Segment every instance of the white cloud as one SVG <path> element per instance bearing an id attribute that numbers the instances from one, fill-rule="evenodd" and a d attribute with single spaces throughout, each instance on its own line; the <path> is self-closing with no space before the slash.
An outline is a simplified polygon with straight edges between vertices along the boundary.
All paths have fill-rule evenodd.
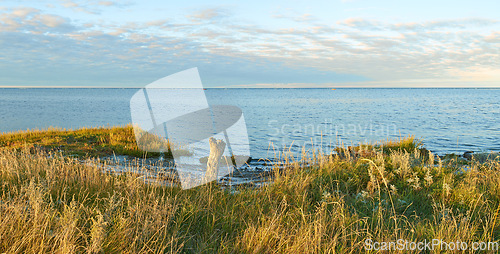
<path id="1" fill-rule="evenodd" d="M 348 18 L 348 19 L 341 21 L 337 22 L 337 24 L 346 26 L 362 30 L 382 30 L 380 22 L 377 21 L 360 18 Z"/>
<path id="2" fill-rule="evenodd" d="M 58 0 L 60 1 L 62 6 L 73 10 L 74 11 L 78 12 L 82 12 L 90 14 L 98 14 L 101 12 L 101 8 L 106 7 L 125 7 L 130 5 L 130 3 L 122 1 L 118 2 L 119 1 L 109 1 L 87 0 Z"/>
<path id="3" fill-rule="evenodd" d="M 227 11 L 227 10 L 220 8 L 208 8 L 195 12 L 194 14 L 188 15 L 188 18 L 192 21 L 213 21 L 228 16 Z"/>
<path id="4" fill-rule="evenodd" d="M 493 32 L 485 37 L 485 41 L 491 43 L 500 43 L 500 32 Z"/>
<path id="5" fill-rule="evenodd" d="M 309 13 L 299 14 L 293 13 L 295 14 L 277 14 L 272 16 L 272 17 L 280 19 L 284 19 L 291 20 L 293 21 L 302 23 L 303 22 L 308 22 L 317 21 L 317 18 L 313 16 L 313 15 Z"/>
<path id="6" fill-rule="evenodd" d="M 49 27 L 57 27 L 66 23 L 67 21 L 67 20 L 59 16 L 54 15 L 50 15 L 44 14 L 46 15 L 36 15 L 33 19 L 34 21 L 37 20 L 42 24 Z"/>
<path id="7" fill-rule="evenodd" d="M 231 81 L 235 84 L 262 83 L 270 82 L 288 84 L 328 83 L 328 79 L 351 80 L 356 76 L 390 84 L 401 83 L 418 84 L 404 80 L 420 80 L 424 82 L 444 80 L 493 82 L 500 79 L 496 73 L 500 73 L 500 63 L 498 21 L 485 19 L 438 20 L 414 23 L 390 23 L 377 20 L 357 18 L 346 19 L 331 25 L 304 22 L 299 26 L 274 28 L 236 22 L 225 9 L 215 8 L 200 10 L 188 16 L 186 20 L 155 20 L 122 24 L 102 24 L 92 22 L 77 26 L 68 18 L 43 12 L 32 7 L 0 10 L 0 37 L 0 45 L 6 53 L 3 57 L 29 69 L 38 69 L 48 65 L 59 68 L 88 69 L 97 74 L 107 70 L 117 74 L 126 69 L 128 73 L 150 73 L 167 68 L 189 67 L 202 65 L 216 74 L 236 76 Z M 67 2 L 68 8 L 79 8 L 81 3 Z M 235 68 L 240 68 L 233 74 L 227 71 Z M 341 77 L 337 73 L 354 76 Z M 12 67 L 0 66 L 5 70 Z M 293 79 L 307 79 L 300 82 Z M 307 19 L 313 17 L 302 15 Z"/>
<path id="8" fill-rule="evenodd" d="M 69 19 L 56 15 L 41 13 L 40 9 L 30 8 L 15 8 L 3 13 L 0 17 L 0 31 L 14 31 L 23 32 L 40 33 L 44 32 L 57 33 L 64 33 L 73 30 L 74 27 Z"/>
<path id="9" fill-rule="evenodd" d="M 105 6 L 111 6 L 116 5 L 116 3 L 111 1 L 100 1 L 99 0 L 98 5 Z"/>
<path id="10" fill-rule="evenodd" d="M 467 19 L 443 20 L 438 20 L 416 23 L 418 22 L 402 23 L 398 23 L 390 26 L 389 28 L 394 30 L 427 31 L 432 30 L 453 29 L 457 29 L 462 30 L 466 29 L 470 27 L 485 27 L 498 24 L 500 22 L 496 20 L 476 18 L 469 18 Z"/>

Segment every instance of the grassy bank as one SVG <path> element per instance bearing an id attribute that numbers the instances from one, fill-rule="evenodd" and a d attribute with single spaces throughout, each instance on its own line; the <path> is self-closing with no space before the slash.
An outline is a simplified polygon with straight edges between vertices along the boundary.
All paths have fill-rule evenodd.
<path id="1" fill-rule="evenodd" d="M 137 145 L 133 127 L 129 125 L 122 127 L 82 128 L 77 130 L 53 128 L 46 130 L 33 130 L 4 133 L 0 135 L 0 147 L 16 149 L 18 150 L 27 147 L 33 149 L 39 149 L 45 151 L 60 152 L 64 155 L 82 158 L 102 157 L 116 155 L 125 155 L 135 157 L 158 157 L 161 153 L 153 152 L 147 153 L 139 149 Z M 165 156 L 172 158 L 172 155 L 167 153 Z"/>
<path id="2" fill-rule="evenodd" d="M 440 239 L 446 242 L 467 242 L 470 248 L 473 242 L 494 242 L 500 239 L 500 220 L 498 216 L 500 206 L 500 163 L 495 161 L 480 163 L 476 161 L 459 162 L 456 158 L 442 161 L 421 148 L 419 143 L 412 138 L 389 142 L 382 146 L 367 146 L 339 152 L 339 156 L 323 156 L 316 154 L 304 154 L 303 161 L 308 161 L 313 166 L 303 167 L 300 162 L 290 159 L 285 170 L 276 170 L 273 183 L 257 189 L 244 188 L 234 191 L 212 184 L 186 190 L 154 184 L 145 184 L 140 175 L 130 173 L 119 175 L 106 174 L 96 166 L 80 164 L 75 158 L 64 156 L 64 142 L 57 143 L 63 154 L 51 152 L 49 140 L 40 137 L 50 136 L 52 140 L 58 140 L 68 132 L 55 131 L 1 135 L 0 141 L 3 147 L 0 151 L 0 252 L 24 253 L 43 252 L 69 253 L 73 252 L 108 253 L 126 252 L 211 253 L 215 252 L 230 253 L 356 253 L 362 250 L 366 239 L 381 242 L 395 241 L 401 239 L 412 241 Z M 129 131 L 129 138 L 119 137 L 133 146 Z M 97 155 L 87 149 L 84 156 Z"/>

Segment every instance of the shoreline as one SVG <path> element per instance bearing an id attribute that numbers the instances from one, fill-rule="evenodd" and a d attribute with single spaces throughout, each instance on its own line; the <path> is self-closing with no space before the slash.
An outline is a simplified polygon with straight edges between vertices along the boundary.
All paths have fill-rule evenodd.
<path id="1" fill-rule="evenodd" d="M 55 127 L 51 127 L 44 129 L 34 129 L 20 130 L 8 132 L 0 132 L 0 147 L 20 148 L 23 142 L 36 147 L 38 146 L 44 150 L 60 150 L 65 153 L 69 153 L 73 152 L 77 157 L 84 156 L 86 151 L 90 157 L 95 156 L 128 155 L 132 157 L 139 158 L 144 156 L 151 157 L 159 157 L 160 153 L 149 153 L 149 155 L 137 148 L 132 126 L 129 124 L 122 126 L 109 126 L 85 127 L 74 129 L 70 129 Z M 435 151 L 429 150 L 422 144 L 422 148 L 443 159 L 450 157 L 456 157 L 470 160 L 470 154 L 478 154 L 482 157 L 488 154 L 498 154 L 500 151 L 495 151 L 471 150 L 463 152 L 441 153 L 435 153 Z M 338 149 L 356 149 L 361 146 L 377 146 L 391 140 L 388 139 L 379 141 L 370 141 L 368 144 L 364 143 L 343 147 L 338 145 L 331 149 L 331 154 L 335 154 Z M 31 137 L 36 136 L 51 138 L 60 137 L 65 140 L 52 140 L 53 142 L 46 142 Z M 112 144 L 107 135 L 122 136 L 117 141 L 121 144 Z M 283 154 L 282 149 L 276 150 L 267 150 L 267 152 L 262 151 L 261 153 L 272 153 Z M 264 157 L 260 158 L 253 158 L 260 160 L 273 160 L 276 158 L 270 157 Z M 90 147 L 85 148 L 73 145 L 79 142 L 80 146 L 84 145 L 86 141 Z M 97 142 L 98 147 L 95 151 L 91 151 Z M 80 139 L 73 139 L 77 135 Z M 407 137 L 399 137 L 400 140 Z"/>
<path id="2" fill-rule="evenodd" d="M 0 134 L 0 149 L 12 149 L 17 150 L 28 149 L 33 153 L 41 152 L 49 154 L 55 153 L 67 158 L 73 158 L 83 164 L 94 164 L 102 168 L 103 172 L 107 172 L 115 174 L 122 174 L 128 172 L 134 172 L 144 176 L 144 180 L 150 182 L 161 178 L 166 183 L 174 183 L 179 184 L 179 177 L 173 162 L 173 157 L 163 153 L 149 153 L 139 150 L 136 144 L 132 126 L 118 126 L 72 129 L 51 128 L 44 130 L 27 130 Z M 409 153 L 418 153 L 427 158 L 432 155 L 435 162 L 442 161 L 446 162 L 455 161 L 462 166 L 461 170 L 467 170 L 466 164 L 473 160 L 483 163 L 489 160 L 500 160 L 500 155 L 496 153 L 475 153 L 470 151 L 463 154 L 450 154 L 440 155 L 434 154 L 423 146 L 422 142 L 411 136 L 392 141 L 387 139 L 386 143 L 362 144 L 354 147 L 350 146 L 346 148 L 336 147 L 330 154 L 314 154 L 315 157 L 322 157 L 326 160 L 360 160 L 373 157 L 378 152 L 386 152 L 397 149 L 402 149 Z M 255 184 L 269 183 L 273 170 L 282 170 L 288 161 L 292 160 L 301 163 L 310 159 L 294 154 L 280 152 L 277 158 L 254 158 L 250 157 L 248 161 L 240 167 L 234 168 L 230 174 L 222 177 L 216 182 L 227 187 L 241 185 L 255 186 Z M 308 167 L 307 162 L 300 167 Z"/>

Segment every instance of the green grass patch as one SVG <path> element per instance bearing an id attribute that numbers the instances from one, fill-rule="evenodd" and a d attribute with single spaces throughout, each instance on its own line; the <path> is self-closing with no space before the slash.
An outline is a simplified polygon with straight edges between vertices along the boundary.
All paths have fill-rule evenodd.
<path id="1" fill-rule="evenodd" d="M 162 154 L 158 152 L 146 152 L 138 148 L 133 127 L 129 125 L 122 127 L 83 128 L 75 130 L 58 129 L 54 128 L 44 130 L 33 130 L 4 133 L 0 135 L 0 146 L 4 149 L 14 149 L 18 150 L 26 147 L 35 149 L 36 148 L 46 151 L 60 151 L 63 155 L 70 156 L 74 156 L 79 158 L 102 157 L 117 155 L 125 155 L 133 157 L 158 157 Z M 172 158 L 172 154 L 166 148 L 164 157 Z M 190 154 L 186 150 L 185 154 Z"/>

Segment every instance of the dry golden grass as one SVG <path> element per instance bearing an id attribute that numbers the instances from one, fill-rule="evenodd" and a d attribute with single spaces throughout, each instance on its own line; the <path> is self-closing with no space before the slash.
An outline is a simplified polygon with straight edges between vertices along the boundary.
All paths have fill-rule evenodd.
<path id="1" fill-rule="evenodd" d="M 372 151 L 361 156 L 345 158 L 324 156 L 320 154 L 304 154 L 301 162 L 289 157 L 286 169 L 275 171 L 273 183 L 260 188 L 224 189 L 217 185 L 211 184 L 187 190 L 153 183 L 145 183 L 143 176 L 132 173 L 117 175 L 105 173 L 96 165 L 85 165 L 72 158 L 63 157 L 59 154 L 27 149 L 15 150 L 0 148 L 0 253 L 238 253 L 357 253 L 363 250 L 366 238 L 380 242 L 401 239 L 412 241 L 439 239 L 445 241 L 482 242 L 497 242 L 500 238 L 500 221 L 498 217 L 500 200 L 500 163 L 493 161 L 479 163 L 475 161 L 459 164 L 454 161 L 434 160 L 434 156 L 423 156 L 416 143 L 403 140 L 404 150 L 393 142 L 390 151 L 371 146 Z M 460 171 L 461 164 L 467 164 L 470 170 Z M 310 166 L 300 166 L 307 161 Z"/>

